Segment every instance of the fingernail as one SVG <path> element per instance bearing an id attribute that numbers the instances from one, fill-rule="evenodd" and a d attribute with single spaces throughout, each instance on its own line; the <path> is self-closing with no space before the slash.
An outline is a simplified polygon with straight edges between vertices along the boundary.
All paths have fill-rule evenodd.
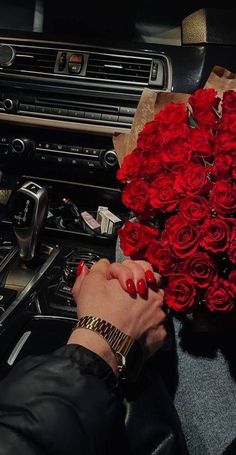
<path id="1" fill-rule="evenodd" d="M 127 292 L 132 295 L 136 293 L 136 290 L 134 282 L 132 279 L 128 279 L 126 282 L 126 284 Z"/>
<path id="2" fill-rule="evenodd" d="M 76 276 L 78 277 L 81 273 L 84 266 L 84 261 L 82 260 L 78 263 L 76 271 Z"/>
<path id="3" fill-rule="evenodd" d="M 151 270 L 147 270 L 145 273 L 145 278 L 147 283 L 153 285 L 151 284 L 155 284 L 156 282 L 155 276 L 154 275 L 152 271 Z"/>
<path id="4" fill-rule="evenodd" d="M 137 292 L 141 295 L 145 295 L 147 292 L 147 286 L 144 279 L 140 279 L 137 283 Z"/>

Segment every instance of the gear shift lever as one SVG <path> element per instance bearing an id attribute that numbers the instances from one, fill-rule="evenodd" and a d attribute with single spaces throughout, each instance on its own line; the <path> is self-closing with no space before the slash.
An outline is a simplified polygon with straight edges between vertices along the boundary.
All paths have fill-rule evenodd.
<path id="1" fill-rule="evenodd" d="M 29 264 L 38 256 L 39 242 L 39 236 L 47 215 L 48 205 L 48 194 L 46 189 L 33 182 L 27 182 L 17 190 L 15 202 L 15 207 L 13 217 L 13 224 L 14 230 L 18 243 L 20 257 L 24 262 Z"/>

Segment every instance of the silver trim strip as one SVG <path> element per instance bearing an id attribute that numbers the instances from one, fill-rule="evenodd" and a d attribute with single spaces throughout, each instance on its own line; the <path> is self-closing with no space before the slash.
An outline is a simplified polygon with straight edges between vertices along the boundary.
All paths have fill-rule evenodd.
<path id="1" fill-rule="evenodd" d="M 126 128 L 117 126 L 113 126 L 83 123 L 72 122 L 64 120 L 60 120 L 47 118 L 35 117 L 27 116 L 16 114 L 11 114 L 0 112 L 0 120 L 8 121 L 8 122 L 40 126 L 50 128 L 69 130 L 80 131 L 101 134 L 111 136 L 115 134 L 125 133 L 129 133 L 130 127 Z"/>
<path id="2" fill-rule="evenodd" d="M 52 252 L 39 271 L 38 271 L 37 275 L 32 278 L 22 291 L 17 295 L 15 300 L 13 301 L 9 307 L 0 318 L 0 327 L 2 327 L 4 322 L 15 309 L 24 299 L 27 295 L 36 285 L 43 276 L 56 257 L 57 257 L 61 250 L 60 246 L 55 246 Z"/>
<path id="3" fill-rule="evenodd" d="M 7 361 L 8 365 L 12 366 L 14 363 L 19 354 L 27 340 L 31 334 L 31 331 L 26 331 L 21 337 L 13 349 Z"/>
<path id="4" fill-rule="evenodd" d="M 87 183 L 85 184 L 71 181 L 49 178 L 38 177 L 34 176 L 26 175 L 21 176 L 24 178 L 42 181 L 48 181 L 50 182 L 63 183 L 78 186 L 82 186 L 82 187 L 99 189 L 104 190 L 108 190 L 114 192 L 121 193 L 121 190 L 118 188 L 114 188 L 96 185 L 88 184 Z"/>
<path id="5" fill-rule="evenodd" d="M 16 247 L 13 247 L 13 248 L 9 253 L 2 261 L 0 265 L 0 273 L 3 272 L 6 267 L 12 260 L 16 255 L 18 250 Z M 4 222 L 4 220 L 0 221 L 3 222 Z M 9 223 L 11 224 L 10 220 Z"/>
<path id="6" fill-rule="evenodd" d="M 77 318 L 71 317 L 62 316 L 48 315 L 37 315 L 33 316 L 33 319 L 40 320 L 57 320 L 73 321 L 77 322 L 78 320 Z"/>
<path id="7" fill-rule="evenodd" d="M 24 115 L 28 112 L 29 112 L 29 117 L 32 116 L 35 118 L 51 118 L 62 119 L 63 122 L 65 118 L 69 120 L 72 119 L 76 120 L 76 117 L 72 117 L 67 115 L 60 115 L 47 113 L 25 111 L 21 109 L 18 110 L 18 115 Z M 127 128 L 131 127 L 133 119 L 133 117 L 130 117 L 131 123 L 119 121 L 114 121 L 95 119 L 90 119 L 86 117 L 81 117 L 77 119 L 79 120 L 77 121 L 85 121 L 90 122 L 94 124 L 97 123 L 97 124 L 120 125 L 127 125 Z M 119 114 L 110 114 L 113 115 L 119 116 Z M 3 110 L 1 109 L 0 109 L 1 112 Z"/>

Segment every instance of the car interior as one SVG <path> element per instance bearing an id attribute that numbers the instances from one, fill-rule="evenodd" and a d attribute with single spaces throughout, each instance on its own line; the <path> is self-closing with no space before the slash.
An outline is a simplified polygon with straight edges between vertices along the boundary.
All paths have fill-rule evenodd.
<path id="1" fill-rule="evenodd" d="M 191 93 L 204 85 L 215 64 L 236 72 L 235 52 L 236 34 L 232 7 L 224 5 L 224 9 L 209 7 L 200 2 L 166 5 L 151 1 L 113 3 L 45 0 L 7 0 L 0 3 L 0 290 L 0 379 L 4 378 L 15 364 L 25 356 L 48 353 L 65 344 L 76 321 L 76 307 L 71 291 L 76 275 L 77 264 L 82 258 L 89 268 L 103 256 L 114 262 L 116 258 L 117 230 L 129 215 L 121 200 L 122 184 L 115 178 L 119 165 L 113 139 L 120 134 L 129 132 L 143 88 L 159 91 Z M 126 422 L 135 454 L 175 454 L 173 438 L 165 428 L 157 427 L 153 395 L 158 392 L 151 388 L 144 392 L 139 390 L 126 402 L 127 410 Z M 143 432 L 137 432 L 142 424 Z M 105 209 L 106 218 L 101 215 Z M 145 409 L 149 409 L 149 419 Z"/>

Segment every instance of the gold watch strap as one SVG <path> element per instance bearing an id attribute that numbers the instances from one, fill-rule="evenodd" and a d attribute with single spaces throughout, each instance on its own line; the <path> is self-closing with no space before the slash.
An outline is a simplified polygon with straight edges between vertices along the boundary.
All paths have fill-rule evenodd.
<path id="1" fill-rule="evenodd" d="M 75 328 L 85 328 L 96 332 L 102 336 L 107 342 L 114 353 L 116 357 L 118 365 L 118 371 L 121 373 L 125 369 L 126 365 L 125 359 L 130 349 L 135 341 L 133 338 L 127 335 L 108 322 L 98 317 L 90 316 L 82 316 L 78 321 Z"/>

